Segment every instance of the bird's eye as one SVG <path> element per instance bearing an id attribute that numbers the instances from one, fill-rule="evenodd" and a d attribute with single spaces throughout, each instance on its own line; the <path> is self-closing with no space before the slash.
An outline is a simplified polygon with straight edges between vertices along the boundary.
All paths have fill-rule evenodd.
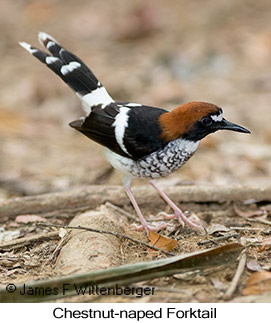
<path id="1" fill-rule="evenodd" d="M 204 117 L 202 120 L 202 124 L 205 126 L 210 126 L 212 123 L 212 119 L 208 117 Z"/>

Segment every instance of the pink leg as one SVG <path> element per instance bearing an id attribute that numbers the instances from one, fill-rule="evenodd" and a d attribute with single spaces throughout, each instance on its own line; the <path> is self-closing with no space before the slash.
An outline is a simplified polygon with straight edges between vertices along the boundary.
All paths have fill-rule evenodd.
<path id="1" fill-rule="evenodd" d="M 174 213 L 173 215 L 166 215 L 167 220 L 168 219 L 177 218 L 182 225 L 184 224 L 184 222 L 197 229 L 199 229 L 202 227 L 194 223 L 186 217 L 177 205 L 171 201 L 171 199 L 157 186 L 153 180 L 150 180 L 149 183 L 155 188 L 162 198 L 166 201 L 169 206 L 173 209 Z"/>
<path id="2" fill-rule="evenodd" d="M 149 231 L 158 231 L 166 227 L 165 223 L 161 225 L 156 227 L 150 226 L 145 219 L 134 197 L 131 190 L 130 185 L 130 181 L 126 181 L 124 185 L 125 190 L 129 198 L 135 209 L 135 210 L 139 217 L 142 225 L 140 226 L 136 226 L 136 229 L 140 231 L 144 229 L 146 230 L 147 234 L 149 234 Z"/>

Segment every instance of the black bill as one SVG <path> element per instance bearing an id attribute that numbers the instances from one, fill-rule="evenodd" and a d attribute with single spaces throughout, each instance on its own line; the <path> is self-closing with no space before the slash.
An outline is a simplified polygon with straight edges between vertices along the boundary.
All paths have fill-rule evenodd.
<path id="1" fill-rule="evenodd" d="M 228 121 L 225 119 L 224 118 L 221 122 L 217 123 L 217 124 L 218 129 L 225 130 L 229 130 L 244 133 L 252 133 L 249 130 L 241 126 Z"/>

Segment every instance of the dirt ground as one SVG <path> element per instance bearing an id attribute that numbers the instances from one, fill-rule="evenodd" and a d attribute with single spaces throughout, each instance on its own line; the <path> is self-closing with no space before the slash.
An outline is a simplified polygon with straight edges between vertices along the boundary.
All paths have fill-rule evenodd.
<path id="1" fill-rule="evenodd" d="M 109 166 L 103 154 L 102 148 L 68 126 L 68 123 L 83 115 L 79 100 L 61 80 L 17 45 L 19 41 L 26 41 L 38 47 L 37 31 L 45 31 L 85 61 L 116 100 L 136 102 L 164 108 L 169 110 L 187 101 L 205 101 L 214 103 L 222 107 L 226 118 L 251 130 L 251 135 L 223 132 L 210 135 L 202 141 L 196 155 L 173 176 L 156 181 L 165 187 L 175 187 L 186 185 L 226 185 L 241 184 L 245 187 L 270 185 L 271 173 L 271 115 L 270 110 L 271 94 L 271 3 L 266 0 L 219 1 L 208 0 L 203 3 L 196 0 L 83 1 L 58 0 L 16 1 L 2 0 L 0 14 L 1 38 L 0 85 L 0 205 L 11 198 L 29 196 L 45 193 L 62 192 L 91 185 L 120 185 L 122 177 Z M 252 198 L 248 201 L 228 201 L 223 207 L 218 203 L 186 203 L 183 209 L 195 212 L 208 229 L 214 223 L 223 225 L 239 234 L 217 244 L 232 242 L 256 243 L 248 249 L 247 260 L 253 260 L 253 264 L 246 267 L 232 301 L 241 299 L 242 290 L 251 273 L 260 270 L 271 271 L 270 253 L 270 199 L 257 201 Z M 183 279 L 172 277 L 139 283 L 158 287 L 159 291 L 155 297 L 147 297 L 139 300 L 149 302 L 214 302 L 223 301 L 223 296 L 235 274 L 237 263 L 215 272 L 192 273 Z M 55 276 L 50 260 L 61 238 L 57 235 L 18 248 L 1 251 L 0 262 L 2 276 L 0 282 L 3 286 L 11 280 L 16 283 Z M 56 230 L 38 227 L 34 223 L 25 225 L 24 219 L 1 216 L 0 245 L 18 239 L 51 232 Z M 161 232 L 179 242 L 173 253 L 180 254 L 216 246 L 211 242 L 200 247 L 197 242 L 211 238 L 188 228 Z M 136 245 L 129 245 L 123 240 L 119 265 L 146 260 L 146 250 Z M 48 215 L 36 213 L 50 223 L 67 225 L 79 211 L 72 210 Z M 139 197 L 143 212 L 149 216 L 167 210 L 161 201 L 151 208 Z M 69 301 L 115 301 L 115 298 L 101 297 L 93 300 L 74 298 Z M 119 207 L 134 215 L 134 211 L 127 201 Z M 129 234 L 135 235 L 146 242 L 146 237 L 129 229 Z M 116 301 L 140 301 L 136 298 L 120 298 Z M 247 218 L 256 220 L 260 217 L 268 222 L 249 222 Z M 143 181 L 135 181 L 135 185 L 148 185 Z M 213 238 L 223 234 L 218 229 Z M 235 204 L 245 213 L 236 211 Z M 132 221 L 127 221 L 129 228 Z"/>

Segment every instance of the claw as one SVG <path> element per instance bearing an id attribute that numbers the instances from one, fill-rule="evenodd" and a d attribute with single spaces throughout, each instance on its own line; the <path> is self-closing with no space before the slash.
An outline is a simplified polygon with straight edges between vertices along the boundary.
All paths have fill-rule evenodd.
<path id="1" fill-rule="evenodd" d="M 173 215 L 169 215 L 164 212 L 162 213 L 167 216 L 165 217 L 168 219 L 172 219 L 177 218 L 182 226 L 186 223 L 191 226 L 197 229 L 201 229 L 202 228 L 201 225 L 196 224 L 193 220 L 188 219 L 183 213 L 177 206 L 177 205 L 173 203 L 169 197 L 157 186 L 153 180 L 149 180 L 150 184 L 156 189 L 161 196 L 167 203 L 171 208 L 172 210 L 173 208 L 174 213 Z"/>
<path id="2" fill-rule="evenodd" d="M 174 213 L 173 214 L 169 214 L 163 211 L 161 212 L 159 212 L 158 215 L 160 215 L 165 216 L 163 217 L 167 220 L 175 219 L 177 218 L 182 226 L 183 228 L 185 225 L 185 224 L 183 220 Z"/>
<path id="3" fill-rule="evenodd" d="M 178 219 L 179 223 L 184 227 L 186 223 L 193 227 L 197 229 L 201 229 L 200 221 L 199 218 L 194 215 L 191 215 L 195 218 L 193 219 L 189 218 L 184 215 L 184 213 L 179 209 L 178 208 L 174 209 L 174 214 L 168 214 L 165 212 L 159 212 L 159 215 L 163 215 L 165 218 L 166 219 Z M 198 222 L 199 224 L 199 225 L 197 224 Z"/>
<path id="4" fill-rule="evenodd" d="M 168 220 L 176 218 L 175 214 L 169 214 L 163 211 L 162 211 L 158 213 L 158 216 L 164 216 L 164 218 Z"/>
<path id="5" fill-rule="evenodd" d="M 145 225 L 141 224 L 143 225 L 139 225 L 133 224 L 133 225 L 137 231 L 141 231 L 146 230 L 147 234 L 148 233 L 151 231 L 152 231 L 156 232 L 161 230 L 167 227 L 167 224 L 165 223 L 157 226 L 148 225 L 148 224 Z"/>
<path id="6" fill-rule="evenodd" d="M 198 224 L 201 228 L 201 220 L 197 217 L 199 216 L 197 216 L 193 213 L 189 218 L 190 221 L 197 225 Z"/>

